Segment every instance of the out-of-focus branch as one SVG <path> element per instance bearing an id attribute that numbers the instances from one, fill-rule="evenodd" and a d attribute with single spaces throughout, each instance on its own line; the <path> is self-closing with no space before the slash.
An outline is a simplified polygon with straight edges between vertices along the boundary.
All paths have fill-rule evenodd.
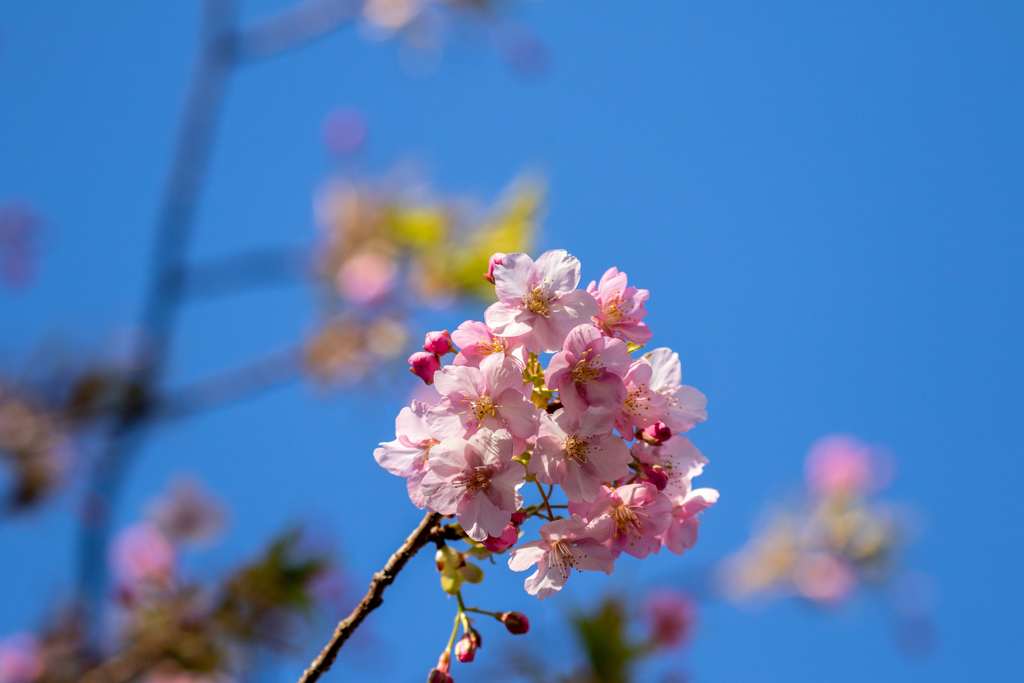
<path id="1" fill-rule="evenodd" d="M 438 526 L 441 519 L 440 514 L 427 512 L 418 526 L 402 545 L 389 559 L 382 570 L 374 574 L 367 592 L 363 599 L 350 615 L 339 623 L 327 645 L 300 677 L 299 683 L 314 683 L 331 667 L 344 643 L 372 610 L 383 604 L 383 592 L 395 579 L 398 574 L 415 554 L 434 537 L 442 538 L 444 534 L 443 527 Z"/>
<path id="2" fill-rule="evenodd" d="M 302 361 L 301 350 L 293 348 L 278 352 L 179 389 L 171 391 L 155 406 L 153 416 L 156 420 L 178 419 L 243 400 L 268 390 L 282 386 L 299 378 L 302 373 Z"/>
<path id="3" fill-rule="evenodd" d="M 352 0 L 306 0 L 277 15 L 255 22 L 240 32 L 238 38 L 238 58 L 240 62 L 250 62 L 275 56 L 330 33 L 357 15 L 361 4 Z"/>
<path id="4" fill-rule="evenodd" d="M 309 247 L 272 247 L 250 250 L 240 253 L 208 260 L 188 267 L 184 297 L 190 300 L 210 298 L 263 286 L 270 286 L 301 281 L 309 275 L 311 254 Z"/>
<path id="5" fill-rule="evenodd" d="M 234 6 L 233 0 L 205 0 L 201 54 L 195 69 L 187 97 L 173 161 L 157 221 L 157 234 L 152 257 L 151 278 L 141 317 L 149 342 L 137 359 L 134 383 L 151 391 L 158 385 L 166 365 L 171 338 L 184 288 L 184 268 L 201 190 L 206 174 L 217 122 L 235 57 Z M 138 446 L 140 425 L 146 417 L 146 404 L 126 403 L 111 431 L 109 443 L 94 464 L 85 498 L 79 543 L 78 592 L 91 644 L 97 645 L 100 639 L 102 605 L 106 590 L 106 555 L 111 519 L 128 463 Z"/>

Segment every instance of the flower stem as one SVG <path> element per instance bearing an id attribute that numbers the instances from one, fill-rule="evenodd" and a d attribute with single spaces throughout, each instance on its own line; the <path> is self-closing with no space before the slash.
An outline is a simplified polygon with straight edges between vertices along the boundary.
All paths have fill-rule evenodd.
<path id="1" fill-rule="evenodd" d="M 550 503 L 548 497 L 539 481 L 535 481 L 535 482 L 542 497 L 544 505 L 547 510 L 547 517 L 550 522 L 554 519 Z"/>

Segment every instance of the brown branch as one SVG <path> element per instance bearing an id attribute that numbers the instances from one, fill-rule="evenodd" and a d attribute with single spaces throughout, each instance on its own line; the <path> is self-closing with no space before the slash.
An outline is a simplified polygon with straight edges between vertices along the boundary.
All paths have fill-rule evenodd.
<path id="1" fill-rule="evenodd" d="M 344 643 L 371 611 L 383 604 L 383 592 L 395 579 L 397 575 L 414 555 L 435 536 L 444 533 L 443 528 L 437 528 L 442 516 L 428 511 L 416 529 L 390 558 L 382 570 L 374 574 L 366 595 L 350 615 L 339 623 L 327 645 L 305 671 L 298 683 L 313 683 L 329 670 Z"/>

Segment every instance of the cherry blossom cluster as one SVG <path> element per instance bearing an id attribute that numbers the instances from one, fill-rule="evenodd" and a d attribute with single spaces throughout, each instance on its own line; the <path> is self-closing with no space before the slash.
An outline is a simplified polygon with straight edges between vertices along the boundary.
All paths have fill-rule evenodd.
<path id="1" fill-rule="evenodd" d="M 498 301 L 485 310 L 484 321 L 465 321 L 453 332 L 430 332 L 422 350 L 409 359 L 411 371 L 438 390 L 434 401 L 414 401 L 397 415 L 395 440 L 381 444 L 374 455 L 381 467 L 407 480 L 408 495 L 415 506 L 458 520 L 453 526 L 477 556 L 509 551 L 508 566 L 515 571 L 534 571 L 525 582 L 527 592 L 543 600 L 563 588 L 573 569 L 611 573 L 622 553 L 643 559 L 665 548 L 679 555 L 696 544 L 701 513 L 718 500 L 716 490 L 691 486 L 708 461 L 683 433 L 706 419 L 706 397 L 696 389 L 682 384 L 679 355 L 664 347 L 642 353 L 653 334 L 644 321 L 649 292 L 629 285 L 625 274 L 612 267 L 599 280 L 580 290 L 580 262 L 563 250 L 551 250 L 534 259 L 523 253 L 493 255 L 485 278 L 494 284 Z M 540 517 L 539 538 L 520 543 L 525 521 Z M 528 483 L 536 485 L 536 502 L 528 503 L 520 490 Z M 455 353 L 452 363 L 441 367 L 447 353 Z"/>

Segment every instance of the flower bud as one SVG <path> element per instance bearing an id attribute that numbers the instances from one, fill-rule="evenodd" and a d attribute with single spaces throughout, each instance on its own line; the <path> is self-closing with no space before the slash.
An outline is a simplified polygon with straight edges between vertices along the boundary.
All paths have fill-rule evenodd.
<path id="1" fill-rule="evenodd" d="M 485 548 L 492 552 L 499 553 L 503 552 L 515 544 L 519 538 L 518 527 L 511 523 L 505 527 L 500 536 L 496 537 L 489 535 L 482 543 Z"/>
<path id="2" fill-rule="evenodd" d="M 509 632 L 516 635 L 525 634 L 529 631 L 529 619 L 522 613 L 514 611 L 502 613 L 499 618 Z"/>
<path id="3" fill-rule="evenodd" d="M 436 355 L 425 352 L 418 352 L 410 356 L 408 360 L 411 372 L 421 379 L 428 385 L 432 385 L 434 375 L 440 368 L 440 360 Z"/>
<path id="4" fill-rule="evenodd" d="M 527 518 L 525 511 L 521 510 L 512 513 L 510 522 L 517 526 L 521 525 Z"/>
<path id="5" fill-rule="evenodd" d="M 447 672 L 437 668 L 431 670 L 428 676 L 427 683 L 453 683 L 453 679 Z"/>
<path id="6" fill-rule="evenodd" d="M 455 653 L 458 661 L 464 663 L 472 662 L 475 658 L 476 649 L 480 646 L 477 638 L 472 637 L 471 633 L 466 633 L 457 643 L 455 647 Z"/>
<path id="7" fill-rule="evenodd" d="M 484 277 L 490 284 L 495 284 L 495 280 L 493 274 L 493 272 L 495 265 L 503 265 L 502 261 L 506 255 L 505 253 L 497 252 L 490 257 L 487 271 L 484 275 Z"/>
<path id="8" fill-rule="evenodd" d="M 668 481 L 668 474 L 659 466 L 651 466 L 645 466 L 644 477 L 660 491 L 664 490 L 666 488 Z"/>
<path id="9" fill-rule="evenodd" d="M 434 354 L 438 356 L 442 356 L 455 350 L 448 329 L 441 331 L 435 331 L 427 333 L 423 347 L 424 351 Z"/>
<path id="10" fill-rule="evenodd" d="M 672 431 L 662 422 L 658 422 L 645 428 L 640 436 L 645 441 L 653 445 L 659 446 L 672 437 Z"/>

